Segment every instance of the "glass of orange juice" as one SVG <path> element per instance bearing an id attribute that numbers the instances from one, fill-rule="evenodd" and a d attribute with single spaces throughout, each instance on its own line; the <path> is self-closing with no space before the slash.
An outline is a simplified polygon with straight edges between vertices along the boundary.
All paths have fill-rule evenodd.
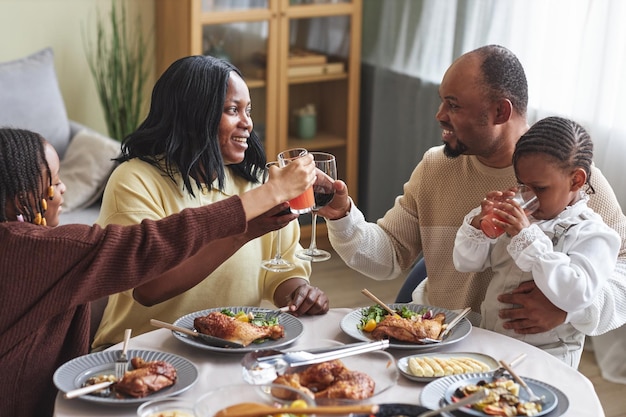
<path id="1" fill-rule="evenodd" d="M 311 185 L 302 195 L 289 200 L 289 203 L 291 211 L 296 214 L 301 214 L 310 212 L 315 204 L 313 188 Z M 303 148 L 294 148 L 283 151 L 278 154 L 278 161 L 280 166 L 283 167 L 295 159 L 300 158 L 308 154 L 307 150 Z"/>

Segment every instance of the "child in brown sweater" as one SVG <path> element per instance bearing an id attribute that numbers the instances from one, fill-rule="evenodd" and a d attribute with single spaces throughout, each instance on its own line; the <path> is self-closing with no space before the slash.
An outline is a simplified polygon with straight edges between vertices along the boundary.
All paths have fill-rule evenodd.
<path id="1" fill-rule="evenodd" d="M 0 407 L 3 415 L 20 416 L 51 416 L 57 391 L 52 382 L 53 372 L 65 362 L 88 352 L 90 301 L 135 287 L 152 279 L 195 253 L 204 245 L 216 239 L 245 232 L 248 222 L 301 193 L 315 181 L 314 166 L 311 156 L 286 167 L 272 169 L 267 183 L 246 193 L 198 209 L 188 209 L 159 221 L 147 221 L 131 226 L 107 226 L 65 225 L 56 227 L 63 200 L 65 186 L 59 177 L 59 159 L 53 147 L 37 134 L 26 130 L 0 128 L 0 322 L 0 367 L 5 383 L 0 384 Z M 183 292 L 198 282 L 178 282 L 176 291 Z M 269 221 L 262 224 L 270 231 L 273 227 Z"/>

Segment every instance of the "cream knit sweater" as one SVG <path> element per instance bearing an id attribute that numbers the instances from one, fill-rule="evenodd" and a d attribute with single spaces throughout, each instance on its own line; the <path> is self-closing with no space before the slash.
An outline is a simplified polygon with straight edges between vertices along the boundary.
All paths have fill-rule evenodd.
<path id="1" fill-rule="evenodd" d="M 477 273 L 460 273 L 454 268 L 452 257 L 456 233 L 467 213 L 479 204 L 488 191 L 506 189 L 516 184 L 513 167 L 495 169 L 482 165 L 474 155 L 448 159 L 443 153 L 443 146 L 428 150 L 404 187 L 404 194 L 397 198 L 393 207 L 376 223 L 366 222 L 362 213 L 353 205 L 349 215 L 341 219 L 327 222 L 330 242 L 345 262 L 354 269 L 377 280 L 394 279 L 400 272 L 411 268 L 422 251 L 429 275 L 423 296 L 413 301 L 450 309 L 459 309 L 469 305 L 478 313 L 492 274 L 491 269 Z M 568 321 L 587 334 L 599 334 L 626 323 L 626 305 L 618 301 L 626 298 L 626 219 L 609 184 L 598 169 L 593 167 L 591 181 L 596 193 L 591 196 L 589 206 L 603 217 L 604 221 L 621 235 L 622 242 L 618 264 L 607 285 L 591 306 L 568 316 Z"/>

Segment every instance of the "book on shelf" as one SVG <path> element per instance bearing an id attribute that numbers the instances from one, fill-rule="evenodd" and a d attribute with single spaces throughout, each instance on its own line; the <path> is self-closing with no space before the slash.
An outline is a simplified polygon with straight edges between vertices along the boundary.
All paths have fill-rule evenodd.
<path id="1" fill-rule="evenodd" d="M 288 67 L 288 77 L 311 76 L 318 75 L 335 74 L 344 73 L 344 63 L 340 62 L 336 62 L 334 63 L 330 63 L 319 65 L 307 65 Z"/>

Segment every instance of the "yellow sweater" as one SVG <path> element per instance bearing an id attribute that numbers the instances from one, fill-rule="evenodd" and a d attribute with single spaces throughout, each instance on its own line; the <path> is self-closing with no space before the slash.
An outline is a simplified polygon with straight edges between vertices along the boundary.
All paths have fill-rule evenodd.
<path id="1" fill-rule="evenodd" d="M 170 323 L 189 313 L 210 308 L 230 306 L 258 306 L 263 299 L 272 301 L 274 292 L 279 284 L 292 277 L 310 278 L 311 269 L 310 263 L 296 258 L 294 252 L 302 248 L 299 243 L 300 231 L 297 221 L 293 221 L 281 231 L 282 256 L 297 265 L 294 270 L 280 273 L 266 271 L 260 267 L 262 260 L 272 258 L 275 252 L 275 232 L 269 233 L 247 243 L 197 286 L 171 299 L 151 307 L 145 307 L 133 300 L 131 291 L 116 294 L 110 297 L 92 347 L 118 343 L 123 339 L 124 328 L 133 328 L 133 336 L 156 329 L 148 323 L 152 317 Z M 120 165 L 113 173 L 107 185 L 100 214 L 97 223 L 101 225 L 114 224 L 135 224 L 146 218 L 158 219 L 180 211 L 185 208 L 203 206 L 247 191 L 256 185 L 232 175 L 227 167 L 224 191 L 209 190 L 206 186 L 198 190 L 192 180 L 195 199 L 183 188 L 182 180 L 177 177 L 177 185 L 168 177 L 151 165 L 138 159 L 134 159 Z"/>

